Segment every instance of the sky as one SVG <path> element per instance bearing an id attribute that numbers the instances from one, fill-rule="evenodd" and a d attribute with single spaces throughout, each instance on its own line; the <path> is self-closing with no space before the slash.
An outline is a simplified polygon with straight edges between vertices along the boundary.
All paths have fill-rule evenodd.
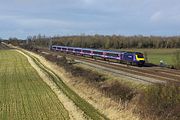
<path id="1" fill-rule="evenodd" d="M 11 37 L 15 37 L 25 39 L 29 36 L 36 35 L 40 34 L 48 36 L 53 36 L 57 35 L 61 36 L 78 35 L 84 34 L 87 35 L 101 34 L 102 35 L 126 35 L 124 36 L 133 35 L 141 35 L 148 36 L 152 35 L 161 36 L 175 36 L 180 35 L 180 0 L 0 0 L 0 38 L 7 39 Z"/>

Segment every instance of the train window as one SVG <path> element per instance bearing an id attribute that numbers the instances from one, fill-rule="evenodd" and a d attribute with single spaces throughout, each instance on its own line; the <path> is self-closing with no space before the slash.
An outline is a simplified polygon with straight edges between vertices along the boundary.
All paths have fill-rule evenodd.
<path id="1" fill-rule="evenodd" d="M 137 53 L 138 58 L 144 58 L 143 54 L 139 53 L 138 55 Z"/>
<path id="2" fill-rule="evenodd" d="M 119 55 L 115 53 L 106 53 L 107 56 L 118 57 Z"/>
<path id="3" fill-rule="evenodd" d="M 68 49 L 69 51 L 73 51 L 73 49 L 69 48 Z"/>
<path id="4" fill-rule="evenodd" d="M 62 50 L 66 50 L 66 48 L 62 48 Z"/>
<path id="5" fill-rule="evenodd" d="M 84 53 L 91 53 L 91 51 L 89 50 L 83 50 Z"/>
<path id="6" fill-rule="evenodd" d="M 101 52 L 93 51 L 93 54 L 103 55 L 103 52 Z"/>
<path id="7" fill-rule="evenodd" d="M 81 49 L 75 49 L 76 52 L 81 52 Z"/>

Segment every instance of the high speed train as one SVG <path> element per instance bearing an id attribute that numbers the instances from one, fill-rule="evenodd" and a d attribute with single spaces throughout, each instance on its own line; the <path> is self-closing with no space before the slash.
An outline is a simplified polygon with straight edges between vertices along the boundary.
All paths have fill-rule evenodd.
<path id="1" fill-rule="evenodd" d="M 75 55 L 90 56 L 93 58 L 98 57 L 100 57 L 104 59 L 104 60 L 108 60 L 110 59 L 115 60 L 121 63 L 125 63 L 133 65 L 144 65 L 145 61 L 145 59 L 142 53 L 138 52 L 134 52 L 120 51 L 103 50 L 93 49 L 87 48 L 71 47 L 55 45 L 52 45 L 50 49 L 54 51 L 62 51 L 60 52 L 70 53 Z"/>

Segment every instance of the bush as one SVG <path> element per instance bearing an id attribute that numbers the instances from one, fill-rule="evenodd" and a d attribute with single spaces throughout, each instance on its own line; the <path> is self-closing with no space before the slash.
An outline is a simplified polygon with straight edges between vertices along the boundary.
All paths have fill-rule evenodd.
<path id="1" fill-rule="evenodd" d="M 92 82 L 92 83 L 96 82 L 100 82 L 105 80 L 105 78 L 101 74 L 94 72 L 90 70 L 84 69 L 80 67 L 73 66 L 72 63 L 73 60 L 72 60 L 69 62 L 66 58 L 66 56 L 60 56 L 54 55 L 48 54 L 50 55 L 45 55 L 45 57 L 48 61 L 49 60 L 53 62 L 56 62 L 56 64 L 62 67 L 67 71 L 71 73 L 73 76 L 78 77 L 84 77 L 87 81 L 88 82 Z"/>
<path id="2" fill-rule="evenodd" d="M 44 57 L 48 60 L 54 62 L 58 61 L 57 60 L 57 56 L 49 55 L 45 55 Z"/>
<path id="3" fill-rule="evenodd" d="M 107 83 L 102 84 L 101 87 L 102 92 L 103 92 L 107 95 L 109 96 L 107 97 L 112 97 L 116 100 L 118 101 L 121 100 L 121 102 L 129 101 L 136 95 L 136 91 L 133 89 L 125 85 L 124 85 L 117 81 L 114 81 L 109 84 Z"/>
<path id="4" fill-rule="evenodd" d="M 100 82 L 105 80 L 105 77 L 104 79 L 103 75 L 100 74 L 92 71 L 90 70 L 84 69 L 80 67 L 77 67 L 73 66 L 72 68 L 71 66 L 70 72 L 73 74 L 71 75 L 83 77 L 88 81 L 86 82 L 92 82 L 92 83 L 96 82 Z"/>
<path id="5" fill-rule="evenodd" d="M 177 50 L 174 55 L 175 55 L 175 61 L 174 59 L 175 65 L 175 67 L 178 69 L 180 69 L 180 51 L 178 50 Z"/>
<path id="6" fill-rule="evenodd" d="M 161 118 L 169 120 L 170 119 L 179 119 L 180 117 L 180 87 L 176 85 L 166 84 L 168 85 L 156 84 L 158 85 L 153 85 L 148 87 L 146 91 L 142 94 L 140 102 L 141 111 L 144 111 L 144 114 L 152 114 Z"/>

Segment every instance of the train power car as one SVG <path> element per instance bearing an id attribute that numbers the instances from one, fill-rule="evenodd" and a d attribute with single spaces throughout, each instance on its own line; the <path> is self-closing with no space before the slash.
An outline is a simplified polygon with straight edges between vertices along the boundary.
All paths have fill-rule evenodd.
<path id="1" fill-rule="evenodd" d="M 145 61 L 143 54 L 139 52 L 135 52 L 119 51 L 102 50 L 94 49 L 84 48 L 70 47 L 64 46 L 52 45 L 51 48 L 51 50 L 64 52 L 67 53 L 71 53 L 77 55 L 87 56 L 91 56 L 92 58 L 95 57 L 100 57 L 104 59 L 105 60 L 109 59 L 116 60 L 122 63 L 125 63 L 133 65 L 144 65 Z"/>

